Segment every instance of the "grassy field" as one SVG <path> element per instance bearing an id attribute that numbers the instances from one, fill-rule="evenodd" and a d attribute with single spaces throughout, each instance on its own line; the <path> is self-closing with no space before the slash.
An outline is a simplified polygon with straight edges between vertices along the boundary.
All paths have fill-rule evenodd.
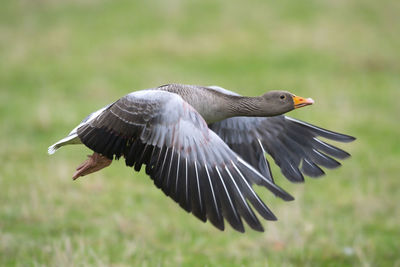
<path id="1" fill-rule="evenodd" d="M 148 1 L 40 0 L 4 0 L 0 9 L 0 159 L 0 266 L 400 266 L 400 140 L 400 35 L 400 1 L 347 0 L 331 1 L 212 1 L 152 0 Z M 290 113 L 295 117 L 331 129 L 354 135 L 359 139 L 352 144 L 340 145 L 354 155 L 339 169 L 331 171 L 323 179 L 306 179 L 306 184 L 298 185 L 287 182 L 276 167 L 272 169 L 278 182 L 296 197 L 296 201 L 288 203 L 275 198 L 265 190 L 258 190 L 278 218 L 278 222 L 265 222 L 265 233 L 250 231 L 240 234 L 230 229 L 221 232 L 189 215 L 154 187 L 151 180 L 142 173 L 135 173 L 119 161 L 103 171 L 74 182 L 70 180 L 75 168 L 91 151 L 81 146 L 65 147 L 50 158 L 47 154 L 47 147 L 65 135 L 87 114 L 132 91 L 172 82 L 207 85 L 216 84 L 247 95 L 257 95 L 271 89 L 285 89 L 302 96 L 315 98 L 316 105 Z"/>

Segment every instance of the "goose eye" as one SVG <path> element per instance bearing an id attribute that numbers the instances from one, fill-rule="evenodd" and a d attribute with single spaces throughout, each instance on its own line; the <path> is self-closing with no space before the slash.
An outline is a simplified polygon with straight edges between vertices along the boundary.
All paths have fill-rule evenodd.
<path id="1" fill-rule="evenodd" d="M 282 99 L 282 100 L 286 98 L 286 96 L 284 95 L 280 95 L 280 99 Z"/>

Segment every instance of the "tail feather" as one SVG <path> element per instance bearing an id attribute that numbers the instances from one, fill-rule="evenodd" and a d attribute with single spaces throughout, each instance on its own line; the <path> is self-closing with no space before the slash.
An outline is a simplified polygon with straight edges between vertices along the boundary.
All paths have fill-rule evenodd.
<path id="1" fill-rule="evenodd" d="M 105 110 L 113 104 L 111 104 L 97 111 L 92 113 L 88 116 L 77 126 L 72 130 L 68 136 L 60 140 L 48 148 L 48 154 L 53 154 L 61 147 L 65 145 L 74 144 L 82 144 L 82 143 L 77 134 L 77 129 L 82 126 L 96 118 L 98 116 Z"/>
<path id="2" fill-rule="evenodd" d="M 53 146 L 48 147 L 48 154 L 50 155 L 54 154 L 59 147 L 57 143 L 55 144 L 51 145 Z"/>
<path id="3" fill-rule="evenodd" d="M 49 147 L 48 148 L 48 154 L 51 155 L 55 153 L 60 147 L 70 144 L 81 144 L 81 142 L 79 138 L 76 133 L 74 133 L 60 140 L 54 144 Z"/>

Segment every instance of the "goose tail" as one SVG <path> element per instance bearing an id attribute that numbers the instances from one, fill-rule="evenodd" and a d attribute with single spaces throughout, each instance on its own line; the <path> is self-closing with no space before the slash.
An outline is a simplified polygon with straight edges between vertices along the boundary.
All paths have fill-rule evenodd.
<path id="1" fill-rule="evenodd" d="M 48 147 L 48 154 L 51 155 L 55 153 L 60 147 L 71 144 L 81 144 L 81 142 L 79 138 L 76 133 L 74 133 L 60 140 L 52 145 Z"/>

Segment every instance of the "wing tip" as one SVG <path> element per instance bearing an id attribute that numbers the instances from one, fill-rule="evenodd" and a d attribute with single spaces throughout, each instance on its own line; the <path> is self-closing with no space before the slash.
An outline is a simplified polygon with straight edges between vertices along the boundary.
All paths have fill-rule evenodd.
<path id="1" fill-rule="evenodd" d="M 258 232 L 265 232 L 264 228 L 261 224 L 256 228 L 251 228 L 254 230 Z"/>
<path id="2" fill-rule="evenodd" d="M 350 142 L 354 142 L 353 141 L 357 140 L 357 138 L 353 136 L 343 134 L 344 138 L 345 136 L 345 141 L 342 141 L 348 143 Z"/>
<path id="3" fill-rule="evenodd" d="M 280 198 L 286 201 L 294 201 L 295 199 L 293 196 L 286 192 L 284 193 L 286 194 L 283 194 L 279 195 Z"/>
<path id="4" fill-rule="evenodd" d="M 292 201 L 296 199 L 289 193 L 277 185 L 276 184 L 272 184 L 275 185 L 269 188 L 271 192 L 273 192 L 275 196 L 280 198 L 285 201 Z"/>
<path id="5" fill-rule="evenodd" d="M 349 143 L 355 141 L 357 138 L 353 136 L 336 132 L 330 131 L 333 136 L 332 138 L 324 136 L 320 135 L 323 137 L 330 139 L 334 141 L 336 141 L 344 143 Z"/>
<path id="6" fill-rule="evenodd" d="M 273 189 L 275 189 L 273 192 L 275 196 L 280 198 L 285 201 L 294 201 L 295 199 L 292 195 L 280 187 L 276 185 L 274 186 L 277 186 Z"/>
<path id="7" fill-rule="evenodd" d="M 293 122 L 299 124 L 297 125 L 302 125 L 309 128 L 313 131 L 319 136 L 340 142 L 348 143 L 356 140 L 356 137 L 345 134 L 340 133 L 322 128 L 306 122 L 287 116 L 284 116 L 285 119 Z"/>
<path id="8" fill-rule="evenodd" d="M 243 233 L 245 233 L 245 229 L 243 225 L 235 226 L 232 225 L 232 228 L 238 232 Z"/>
<path id="9" fill-rule="evenodd" d="M 278 219 L 273 213 L 273 217 L 272 217 L 268 220 L 273 221 L 278 221 Z"/>
<path id="10" fill-rule="evenodd" d="M 344 152 L 346 153 L 343 153 L 342 157 L 336 157 L 337 158 L 343 160 L 351 157 L 351 154 L 345 151 Z M 334 157 L 336 156 L 332 156 Z"/>

